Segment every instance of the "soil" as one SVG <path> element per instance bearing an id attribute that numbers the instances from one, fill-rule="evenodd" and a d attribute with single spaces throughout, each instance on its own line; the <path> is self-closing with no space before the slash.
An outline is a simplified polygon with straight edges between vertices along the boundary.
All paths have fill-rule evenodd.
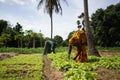
<path id="1" fill-rule="evenodd" d="M 112 70 L 104 68 L 100 68 L 96 71 L 97 73 L 97 80 L 120 80 L 120 71 Z"/>
<path id="2" fill-rule="evenodd" d="M 51 66 L 51 60 L 49 59 L 45 56 L 43 56 L 43 63 L 44 61 L 43 70 L 43 77 L 44 75 L 43 80 L 65 80 L 62 78 L 64 78 L 63 74 L 65 73 L 61 71 L 59 71 L 55 69 Z M 116 69 L 118 70 L 112 70 L 104 68 L 100 68 L 95 71 L 97 74 L 97 80 L 120 80 L 120 70 Z M 120 55 L 120 51 L 100 51 L 100 54 L 103 56 L 109 57 L 113 56 L 117 56 Z M 19 53 L 0 53 L 0 60 L 1 60 L 15 56 L 19 55 L 17 54 Z"/>
<path id="3" fill-rule="evenodd" d="M 49 59 L 45 56 L 43 56 L 43 63 L 44 61 L 43 69 L 43 73 L 44 79 L 42 80 L 63 80 L 63 72 L 61 71 L 59 71 L 55 69 L 52 67 L 51 66 L 51 60 Z"/>
<path id="4" fill-rule="evenodd" d="M 109 51 L 105 50 L 107 51 L 99 51 L 99 52 L 102 56 L 109 57 L 116 56 L 120 55 L 120 51 Z"/>
<path id="5" fill-rule="evenodd" d="M 104 68 L 100 68 L 95 71 L 97 74 L 97 80 L 120 80 L 120 70 L 117 69 L 117 70 L 108 69 Z M 108 57 L 116 56 L 120 55 L 120 51 L 102 51 L 99 53 L 103 56 Z"/>
<path id="6" fill-rule="evenodd" d="M 15 56 L 19 55 L 17 54 L 19 53 L 0 53 L 0 60 L 1 60 Z"/>

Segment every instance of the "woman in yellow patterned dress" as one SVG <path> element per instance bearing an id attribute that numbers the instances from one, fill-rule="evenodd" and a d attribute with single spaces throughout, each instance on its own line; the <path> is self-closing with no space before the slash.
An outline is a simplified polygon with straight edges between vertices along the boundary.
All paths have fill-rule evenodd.
<path id="1" fill-rule="evenodd" d="M 86 44 L 87 40 L 85 32 L 82 30 L 77 30 L 72 36 L 69 40 L 69 45 L 68 58 L 70 58 L 71 50 L 72 50 L 72 46 L 75 46 L 76 48 L 76 56 L 74 58 L 75 61 L 78 62 L 87 62 L 88 61 L 86 48 Z"/>

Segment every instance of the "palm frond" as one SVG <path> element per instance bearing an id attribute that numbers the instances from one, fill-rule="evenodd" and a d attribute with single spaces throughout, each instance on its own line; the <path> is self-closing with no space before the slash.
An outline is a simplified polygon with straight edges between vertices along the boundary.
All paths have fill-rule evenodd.
<path id="1" fill-rule="evenodd" d="M 40 0 L 38 4 L 37 9 L 40 9 L 41 6 L 44 2 L 44 0 Z"/>

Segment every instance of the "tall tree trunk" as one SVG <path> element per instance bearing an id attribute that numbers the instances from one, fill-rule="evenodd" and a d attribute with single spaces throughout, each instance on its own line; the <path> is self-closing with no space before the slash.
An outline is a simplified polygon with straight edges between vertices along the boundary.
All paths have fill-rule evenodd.
<path id="1" fill-rule="evenodd" d="M 35 38 L 33 38 L 33 48 L 35 48 Z"/>
<path id="2" fill-rule="evenodd" d="M 100 55 L 96 48 L 95 47 L 93 40 L 93 36 L 91 32 L 91 29 L 89 25 L 89 21 L 88 14 L 88 0 L 83 0 L 84 4 L 84 8 L 85 20 L 86 33 L 87 37 L 88 49 L 88 55 L 94 55 L 100 57 Z"/>
<path id="3" fill-rule="evenodd" d="M 53 36 L 53 18 L 52 13 L 50 19 L 51 17 L 51 40 Z"/>
<path id="4" fill-rule="evenodd" d="M 23 44 L 22 43 L 22 39 L 20 41 L 21 47 L 22 49 Z"/>
<path id="5" fill-rule="evenodd" d="M 51 0 L 51 3 L 50 12 L 51 24 L 51 39 L 52 41 L 53 31 L 53 7 L 52 3 L 53 5 L 53 0 Z"/>
<path id="6" fill-rule="evenodd" d="M 28 43 L 27 47 L 30 48 L 30 38 L 28 38 Z"/>
<path id="7" fill-rule="evenodd" d="M 18 42 L 18 49 L 20 47 L 20 43 L 19 38 L 17 42 Z"/>
<path id="8" fill-rule="evenodd" d="M 40 47 L 42 47 L 42 38 L 40 38 Z"/>

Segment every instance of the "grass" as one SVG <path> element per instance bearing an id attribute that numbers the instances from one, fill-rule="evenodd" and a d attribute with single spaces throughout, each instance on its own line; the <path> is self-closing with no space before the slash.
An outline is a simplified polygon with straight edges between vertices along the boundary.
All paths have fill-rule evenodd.
<path id="1" fill-rule="evenodd" d="M 12 52 L 25 53 L 42 53 L 43 49 L 44 48 L 0 48 L 0 52 Z"/>
<path id="2" fill-rule="evenodd" d="M 42 53 L 44 49 L 43 47 L 41 48 L 0 48 L 0 52 L 12 52 L 25 53 Z M 120 51 L 120 47 L 103 47 L 97 46 L 96 48 L 100 51 Z M 68 47 L 57 47 L 56 50 L 56 52 L 61 52 L 68 51 Z M 72 48 L 75 49 L 75 47 Z"/>
<path id="3" fill-rule="evenodd" d="M 103 47 L 98 46 L 96 47 L 98 50 L 105 51 L 120 51 L 120 47 Z"/>
<path id="4" fill-rule="evenodd" d="M 0 52 L 12 52 L 25 53 L 42 53 L 44 49 L 43 47 L 41 48 L 0 48 Z M 56 50 L 56 52 L 61 52 L 69 50 L 68 49 L 68 47 L 57 47 Z"/>

